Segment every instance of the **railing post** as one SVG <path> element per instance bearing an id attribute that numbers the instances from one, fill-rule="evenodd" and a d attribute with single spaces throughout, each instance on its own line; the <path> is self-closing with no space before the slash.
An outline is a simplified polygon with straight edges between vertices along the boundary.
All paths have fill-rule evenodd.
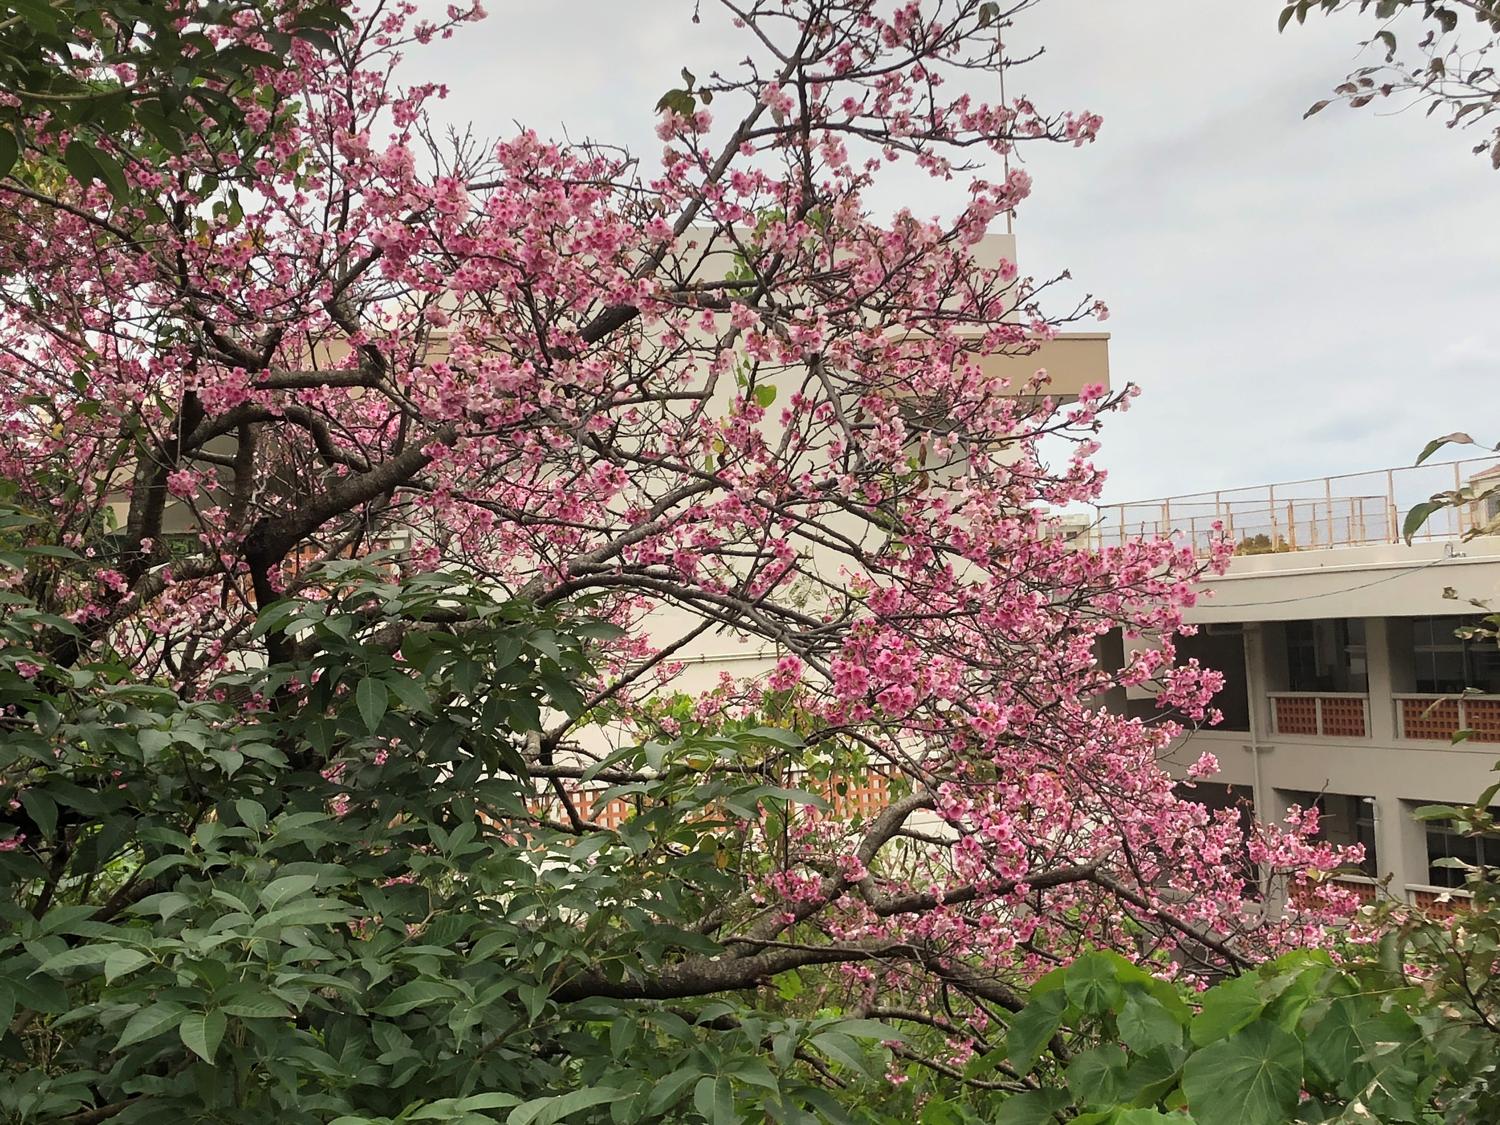
<path id="1" fill-rule="evenodd" d="M 1464 506 L 1456 505 L 1453 510 L 1454 528 L 1454 534 L 1463 535 L 1466 515 Z M 1461 489 L 1461 483 L 1460 462 L 1455 460 L 1452 464 L 1454 483 L 1453 487 L 1455 494 Z"/>
<path id="2" fill-rule="evenodd" d="M 1274 553 L 1278 538 L 1277 514 L 1275 492 L 1275 484 L 1268 486 L 1270 519 L 1271 525 L 1271 548 Z"/>
<path id="3" fill-rule="evenodd" d="M 1293 550 L 1297 549 L 1295 508 L 1295 500 L 1287 500 L 1287 507 L 1288 543 Z"/>
<path id="4" fill-rule="evenodd" d="M 1331 478 L 1325 477 L 1325 497 L 1327 508 L 1327 519 L 1328 547 L 1336 546 L 1335 539 Z"/>
<path id="5" fill-rule="evenodd" d="M 1320 737 L 1324 734 L 1323 711 L 1323 698 L 1320 696 L 1314 696 L 1315 710 L 1315 731 Z"/>
<path id="6" fill-rule="evenodd" d="M 1400 518 L 1395 498 L 1393 470 L 1389 469 L 1386 472 L 1387 494 L 1386 498 L 1389 524 L 1389 539 L 1393 542 L 1399 542 L 1401 537 Z"/>

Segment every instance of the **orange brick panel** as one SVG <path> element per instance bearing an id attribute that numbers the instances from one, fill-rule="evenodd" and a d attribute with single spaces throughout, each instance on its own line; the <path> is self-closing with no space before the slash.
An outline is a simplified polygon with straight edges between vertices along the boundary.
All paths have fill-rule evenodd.
<path id="1" fill-rule="evenodd" d="M 1333 696 L 1322 698 L 1321 703 L 1323 728 L 1321 734 L 1333 737 L 1363 738 L 1367 736 L 1366 701 L 1362 698 Z"/>
<path id="2" fill-rule="evenodd" d="M 1472 730 L 1471 740 L 1478 742 L 1500 742 L 1500 700 L 1490 699 L 1468 699 L 1463 701 L 1464 724 L 1466 728 Z"/>
<path id="3" fill-rule="evenodd" d="M 1467 899 L 1456 895 L 1451 897 L 1446 901 L 1440 901 L 1441 896 L 1435 892 L 1418 891 L 1413 893 L 1413 905 L 1431 915 L 1438 917 L 1450 917 L 1467 909 L 1469 904 Z"/>
<path id="4" fill-rule="evenodd" d="M 1275 726 L 1277 734 L 1297 734 L 1318 735 L 1316 700 L 1308 697 L 1275 697 L 1273 701 L 1275 714 Z"/>
<path id="5" fill-rule="evenodd" d="M 1459 704 L 1457 700 L 1446 700 L 1402 699 L 1400 702 L 1403 734 L 1406 739 L 1449 741 L 1460 726 Z"/>
<path id="6" fill-rule="evenodd" d="M 1337 880 L 1341 887 L 1351 891 L 1355 894 L 1362 904 L 1371 904 L 1375 902 L 1377 895 L 1377 887 L 1373 884 L 1348 880 Z"/>

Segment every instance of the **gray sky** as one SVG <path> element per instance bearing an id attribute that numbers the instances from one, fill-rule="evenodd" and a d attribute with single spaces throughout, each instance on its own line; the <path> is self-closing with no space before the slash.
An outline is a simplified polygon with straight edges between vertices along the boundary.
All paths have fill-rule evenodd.
<path id="1" fill-rule="evenodd" d="M 1277 35 L 1278 0 L 1043 0 L 1008 37 L 1011 50 L 1045 47 L 1042 58 L 1012 73 L 1010 95 L 1027 94 L 1043 109 L 1084 108 L 1104 115 L 1102 137 L 1086 149 L 1031 146 L 1022 155 L 1036 185 L 1016 224 L 1022 269 L 1038 277 L 1071 269 L 1077 294 L 1089 290 L 1109 302 L 1113 378 L 1144 387 L 1135 409 L 1107 426 L 1098 460 L 1111 474 L 1108 498 L 1122 500 L 1407 464 L 1429 437 L 1458 428 L 1500 439 L 1492 392 L 1500 375 L 1500 175 L 1434 118 L 1333 106 L 1306 122 L 1301 113 L 1356 64 L 1365 22 L 1321 17 Z M 446 43 L 413 52 L 403 75 L 450 85 L 441 116 L 488 136 L 507 135 L 518 121 L 548 135 L 592 136 L 655 155 L 652 107 L 683 65 L 700 74 L 745 52 L 704 5 L 704 24 L 690 23 L 693 0 L 488 0 L 490 18 Z M 942 211 L 945 201 L 926 178 L 892 180 L 879 205 L 909 204 L 919 213 Z"/>

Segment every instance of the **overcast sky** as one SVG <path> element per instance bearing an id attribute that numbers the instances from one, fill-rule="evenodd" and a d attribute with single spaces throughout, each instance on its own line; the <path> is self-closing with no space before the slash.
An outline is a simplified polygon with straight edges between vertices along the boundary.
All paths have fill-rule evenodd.
<path id="1" fill-rule="evenodd" d="M 1022 155 L 1036 188 L 1016 220 L 1022 269 L 1038 277 L 1071 269 L 1078 293 L 1089 290 L 1109 302 L 1113 381 L 1144 387 L 1135 409 L 1108 424 L 1098 462 L 1110 471 L 1109 499 L 1123 500 L 1408 464 L 1428 437 L 1458 428 L 1500 437 L 1494 392 L 1500 371 L 1500 174 L 1436 119 L 1333 107 L 1304 122 L 1302 112 L 1359 61 L 1357 42 L 1369 32 L 1360 20 L 1319 18 L 1277 35 L 1278 0 L 1043 0 L 1007 38 L 1012 52 L 1045 47 L 1042 58 L 1012 73 L 1009 95 L 1027 94 L 1044 109 L 1090 109 L 1105 117 L 1101 138 L 1085 149 L 1032 146 Z M 403 76 L 449 84 L 442 115 L 488 136 L 506 135 L 517 121 L 545 133 L 611 140 L 654 155 L 652 106 L 684 64 L 701 75 L 739 44 L 713 19 L 692 25 L 693 0 L 488 0 L 490 18 L 448 42 L 412 52 Z M 944 207 L 929 180 L 893 181 L 885 205 L 903 202 L 926 214 Z"/>

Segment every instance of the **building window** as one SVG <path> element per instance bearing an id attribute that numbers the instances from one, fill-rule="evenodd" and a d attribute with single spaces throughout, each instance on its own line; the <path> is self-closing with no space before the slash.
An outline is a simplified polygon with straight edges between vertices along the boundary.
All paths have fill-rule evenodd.
<path id="1" fill-rule="evenodd" d="M 1243 635 L 1238 626 L 1200 626 L 1197 634 L 1177 636 L 1174 640 L 1177 665 L 1196 658 L 1201 666 L 1222 673 L 1223 685 L 1208 705 L 1223 714 L 1222 722 L 1212 729 L 1247 732 L 1251 727 Z M 1125 706 L 1126 716 L 1150 721 L 1174 720 L 1190 729 L 1208 726 L 1205 722 L 1188 717 L 1175 709 L 1159 707 L 1154 699 L 1127 699 Z"/>
<path id="2" fill-rule="evenodd" d="M 1296 692 L 1321 693 L 1365 693 L 1368 689 L 1364 620 L 1347 618 L 1288 622 L 1284 624 L 1289 691 Z"/>
<path id="3" fill-rule="evenodd" d="M 1231 809 L 1235 814 L 1235 822 L 1241 830 L 1248 830 L 1256 816 L 1251 788 L 1218 783 L 1200 781 L 1189 784 L 1179 782 L 1174 788 L 1174 794 L 1181 800 L 1199 804 L 1212 814 Z M 1246 893 L 1252 897 L 1258 897 L 1259 893 L 1257 868 L 1250 857 L 1249 838 L 1247 833 L 1237 860 L 1241 875 L 1247 884 Z"/>
<path id="4" fill-rule="evenodd" d="M 1500 867 L 1500 834 L 1484 834 L 1472 836 L 1454 831 L 1449 822 L 1428 822 L 1426 826 L 1426 838 L 1428 861 L 1428 880 L 1430 885 L 1448 888 L 1462 888 L 1467 880 L 1467 872 L 1460 868 L 1438 865 L 1437 861 L 1446 858 L 1453 858 L 1475 866 Z M 1491 809 L 1491 813 L 1500 813 L 1500 809 Z"/>
<path id="5" fill-rule="evenodd" d="M 1305 808 L 1315 807 L 1320 815 L 1316 840 L 1339 846 L 1360 845 L 1363 849 L 1363 858 L 1357 865 L 1361 874 L 1376 879 L 1379 870 L 1375 834 L 1375 804 L 1363 796 L 1302 791 L 1289 791 L 1284 794 L 1290 802 Z"/>
<path id="6" fill-rule="evenodd" d="M 1480 623 L 1478 617 L 1445 616 L 1415 618 L 1412 622 L 1415 690 L 1422 693 L 1451 694 L 1472 690 L 1490 694 L 1500 694 L 1500 648 L 1493 639 L 1460 637 L 1458 631 Z"/>

